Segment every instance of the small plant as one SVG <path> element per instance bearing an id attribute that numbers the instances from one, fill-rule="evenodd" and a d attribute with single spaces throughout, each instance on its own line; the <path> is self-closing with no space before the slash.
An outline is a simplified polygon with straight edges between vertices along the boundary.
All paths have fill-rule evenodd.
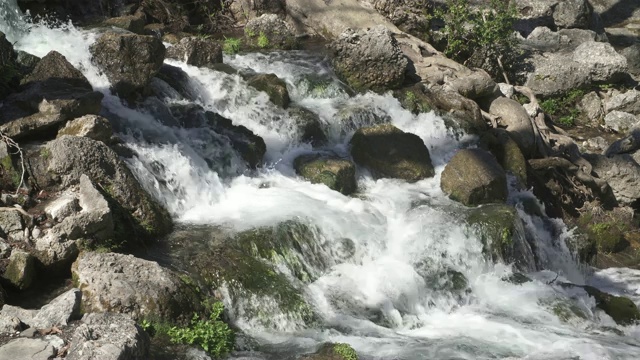
<path id="1" fill-rule="evenodd" d="M 352 347 L 348 344 L 343 343 L 339 343 L 334 345 L 334 352 L 341 356 L 344 360 L 358 360 L 358 358 L 357 354 Z"/>
<path id="2" fill-rule="evenodd" d="M 257 44 L 259 48 L 265 48 L 269 46 L 269 40 L 264 32 L 260 32 L 260 33 L 257 40 Z"/>
<path id="3" fill-rule="evenodd" d="M 231 37 L 227 38 L 225 35 L 224 39 L 223 50 L 226 54 L 235 54 L 239 52 L 241 44 L 241 40 L 239 38 L 235 38 Z"/>
<path id="4" fill-rule="evenodd" d="M 580 112 L 575 107 L 576 103 L 584 96 L 584 91 L 580 89 L 574 89 L 561 96 L 544 99 L 540 104 L 541 109 L 547 114 L 553 117 L 558 117 L 555 120 L 556 123 L 563 126 L 568 127 L 574 126 L 576 120 L 579 116 Z"/>
<path id="5" fill-rule="evenodd" d="M 256 35 L 255 31 L 251 28 L 247 27 L 245 27 L 244 31 L 246 36 L 250 38 L 252 38 L 256 36 Z"/>
<path id="6" fill-rule="evenodd" d="M 220 318 L 224 310 L 224 305 L 219 301 L 207 305 L 210 312 L 209 318 L 202 319 L 195 313 L 189 326 L 185 328 L 175 327 L 171 327 L 167 332 L 172 342 L 199 346 L 208 353 L 216 357 L 220 357 L 230 352 L 233 346 L 235 339 L 234 333 L 227 324 L 220 320 Z"/>

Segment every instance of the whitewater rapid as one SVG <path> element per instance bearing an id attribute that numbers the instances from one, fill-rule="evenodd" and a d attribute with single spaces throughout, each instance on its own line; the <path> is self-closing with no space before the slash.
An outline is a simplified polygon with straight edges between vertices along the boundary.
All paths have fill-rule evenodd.
<path id="1" fill-rule="evenodd" d="M 221 226 L 239 231 L 295 219 L 319 229 L 315 240 L 325 252 L 326 271 L 315 268 L 317 276 L 311 283 L 295 284 L 322 320 L 311 327 L 269 306 L 269 299 L 224 299 L 235 324 L 258 344 L 259 352 L 238 353 L 236 358 L 275 359 L 281 355 L 310 351 L 324 341 L 347 342 L 365 359 L 640 359 L 640 331 L 638 326 L 619 327 L 605 313 L 595 309 L 595 302 L 581 290 L 546 285 L 559 272 L 559 279 L 581 284 L 591 283 L 613 293 L 628 296 L 640 305 L 640 272 L 627 269 L 610 269 L 591 275 L 575 263 L 563 240 L 572 235 L 560 221 L 535 217 L 518 210 L 527 231 L 535 237 L 538 260 L 547 270 L 530 272 L 532 282 L 516 285 L 502 280 L 513 272 L 512 265 L 487 262 L 482 253 L 482 244 L 460 216 L 460 206 L 449 200 L 439 188 L 440 173 L 456 150 L 475 139 L 447 128 L 443 119 L 430 112 L 416 115 L 405 110 L 391 95 L 366 94 L 350 96 L 321 55 L 302 52 L 251 53 L 224 57 L 224 61 L 237 70 L 274 73 L 286 81 L 294 104 L 316 112 L 327 131 L 329 142 L 321 149 L 348 158 L 348 142 L 356 128 L 378 122 L 391 122 L 400 129 L 420 136 L 429 149 L 436 169 L 435 177 L 412 184 L 390 179 L 374 180 L 364 169 L 358 169 L 358 194 L 349 197 L 297 177 L 291 163 L 299 155 L 320 150 L 300 141 L 292 115 L 270 103 L 267 96 L 250 87 L 239 75 L 198 68 L 171 59 L 165 62 L 186 72 L 196 99 L 184 99 L 168 90 L 162 103 L 196 103 L 250 129 L 265 140 L 267 151 L 262 168 L 250 170 L 235 151 L 222 143 L 218 134 L 200 129 L 184 129 L 163 125 L 149 108 L 129 108 L 109 91 L 109 81 L 91 64 L 89 47 L 100 35 L 65 24 L 56 28 L 24 23 L 13 0 L 0 4 L 0 31 L 5 32 L 16 48 L 41 57 L 55 49 L 82 71 L 96 90 L 104 92 L 103 108 L 127 129 L 119 134 L 136 156 L 126 161 L 141 182 L 183 226 Z M 425 277 L 453 269 L 468 278 L 468 290 L 461 294 L 430 287 Z M 588 317 L 561 320 L 551 309 L 553 304 L 571 299 Z M 269 325 L 241 311 L 245 300 L 270 309 L 273 320 Z M 534 195 L 525 189 L 511 188 L 509 202 L 515 205 Z M 344 123 L 342 114 L 356 109 L 372 114 Z M 352 241 L 352 256 L 344 258 L 337 256 L 345 239 Z M 385 319 L 384 325 L 370 320 L 365 313 L 373 309 Z M 324 85 L 316 89 L 305 79 L 320 78 Z M 225 159 L 225 166 L 210 166 L 210 160 Z"/>

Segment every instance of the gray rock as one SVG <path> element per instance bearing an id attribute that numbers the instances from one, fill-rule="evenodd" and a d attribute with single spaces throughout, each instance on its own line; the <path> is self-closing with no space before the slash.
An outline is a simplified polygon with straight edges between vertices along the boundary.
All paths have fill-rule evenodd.
<path id="1" fill-rule="evenodd" d="M 475 70 L 470 75 L 463 77 L 457 78 L 446 85 L 463 96 L 470 99 L 476 99 L 488 96 L 494 94 L 499 89 L 496 84 L 486 71 L 482 70 Z"/>
<path id="2" fill-rule="evenodd" d="M 609 112 L 615 110 L 626 112 L 636 115 L 640 115 L 640 91 L 632 89 L 623 93 L 617 92 L 615 93 L 606 101 L 605 106 L 606 111 Z"/>
<path id="3" fill-rule="evenodd" d="M 355 176 L 356 170 L 355 164 L 348 160 L 332 156 L 325 157 L 318 154 L 312 154 L 308 155 L 303 155 L 295 159 L 294 163 L 294 167 L 297 173 L 313 183 L 320 183 L 324 184 L 333 190 L 338 191 L 346 195 L 353 193 L 356 189 L 357 185 Z"/>
<path id="4" fill-rule="evenodd" d="M 432 108 L 439 110 L 445 118 L 455 125 L 456 129 L 461 129 L 467 133 L 476 134 L 480 133 L 487 129 L 487 125 L 482 116 L 481 109 L 475 101 L 468 99 L 456 92 L 450 91 L 438 86 L 433 86 L 424 90 L 429 100 Z"/>
<path id="5" fill-rule="evenodd" d="M 286 82 L 278 77 L 274 74 L 259 74 L 248 79 L 248 84 L 260 91 L 267 93 L 271 102 L 281 107 L 286 108 L 289 106 L 290 101 L 289 92 L 288 93 Z"/>
<path id="6" fill-rule="evenodd" d="M 107 194 L 112 206 L 116 206 L 115 221 L 123 240 L 127 240 L 139 242 L 145 238 L 159 236 L 168 232 L 171 228 L 170 216 L 141 186 L 128 168 L 115 152 L 103 143 L 92 139 L 65 135 L 46 144 L 29 150 L 27 156 L 32 176 L 31 181 L 35 182 L 40 188 L 58 191 L 80 183 L 80 176 L 86 174 L 93 184 L 100 184 L 102 188 Z M 136 243 L 130 242 L 131 246 Z"/>
<path id="7" fill-rule="evenodd" d="M 0 238 L 0 259 L 4 259 L 8 257 L 10 254 L 11 246 L 5 240 Z M 1 300 L 0 303 L 0 307 L 2 303 L 2 301 Z M 1 290 L 0 290 L 1 293 L 3 291 Z"/>
<path id="8" fill-rule="evenodd" d="M 194 290 L 179 278 L 176 274 L 154 262 L 144 260 L 127 255 L 108 253 L 83 252 L 72 266 L 72 273 L 83 293 L 83 306 L 86 311 L 105 312 L 115 312 L 127 314 L 136 319 L 151 315 L 168 320 L 174 320 L 180 317 L 189 316 L 193 310 L 199 306 L 198 297 Z"/>
<path id="9" fill-rule="evenodd" d="M 632 205 L 640 196 L 640 189 L 637 185 L 640 180 L 640 165 L 629 155 L 616 155 L 609 157 L 603 155 L 591 154 L 583 154 L 584 157 L 593 167 L 592 171 L 601 179 L 607 181 L 613 192 L 618 203 L 623 206 Z"/>
<path id="10" fill-rule="evenodd" d="M 21 215 L 18 211 L 2 211 L 0 214 L 0 228 L 2 237 L 7 238 L 16 238 L 21 239 L 24 231 L 24 221 Z"/>
<path id="11" fill-rule="evenodd" d="M 404 81 L 408 62 L 391 32 L 383 26 L 377 26 L 365 31 L 358 32 L 351 30 L 347 30 L 329 45 L 334 71 L 353 88 L 360 91 L 365 90 L 383 91 L 400 87 Z"/>
<path id="12" fill-rule="evenodd" d="M 620 133 L 624 133 L 628 130 L 635 126 L 639 121 L 637 117 L 631 114 L 625 112 L 619 111 L 611 111 L 605 116 L 604 121 L 606 127 Z"/>
<path id="13" fill-rule="evenodd" d="M 141 34 L 144 32 L 145 20 L 143 17 L 139 16 L 129 15 L 115 17 L 107 19 L 103 23 L 103 25 L 108 26 L 112 26 L 118 28 L 124 29 L 137 34 Z"/>
<path id="14" fill-rule="evenodd" d="M 219 42 L 211 39 L 203 39 L 195 37 L 186 37 L 181 39 L 178 43 L 172 46 L 167 49 L 167 57 L 183 61 L 188 64 L 199 67 L 212 67 L 223 62 L 222 47 Z"/>
<path id="15" fill-rule="evenodd" d="M 113 130 L 109 121 L 104 117 L 96 115 L 87 115 L 67 122 L 65 126 L 58 131 L 57 137 L 60 137 L 64 135 L 87 137 L 98 141 L 107 142 L 110 140 L 113 135 Z"/>
<path id="16" fill-rule="evenodd" d="M 589 25 L 591 17 L 591 8 L 587 0 L 566 0 L 562 1 L 559 1 L 556 7 L 554 8 L 553 17 L 555 24 L 558 28 L 587 28 Z"/>
<path id="17" fill-rule="evenodd" d="M 441 177 L 440 185 L 443 191 L 452 199 L 468 206 L 473 206 L 490 203 L 501 203 L 505 202 L 508 194 L 506 176 L 506 174 L 493 155 L 482 149 L 463 149 L 458 151 L 445 167 Z"/>
<path id="18" fill-rule="evenodd" d="M 55 349 L 48 341 L 42 339 L 18 338 L 19 339 L 12 340 L 6 344 L 0 347 L 0 360 L 15 360 L 19 359 L 24 360 L 47 360 L 56 354 Z"/>
<path id="19" fill-rule="evenodd" d="M 637 43 L 627 47 L 620 51 L 620 54 L 626 58 L 630 72 L 637 75 L 640 75 L 640 43 Z"/>
<path id="20" fill-rule="evenodd" d="M 13 45 L 6 39 L 6 35 L 0 31 L 0 70 L 1 68 L 5 77 L 8 73 L 8 69 L 16 67 L 16 53 L 14 52 Z M 0 86 L 0 100 L 4 99 L 8 94 L 12 92 L 12 87 L 19 84 L 19 79 L 18 74 L 16 73 L 2 81 L 6 81 L 6 85 Z"/>
<path id="21" fill-rule="evenodd" d="M 357 130 L 350 141 L 352 155 L 355 162 L 369 168 L 376 178 L 398 178 L 413 182 L 434 176 L 434 171 L 429 152 L 421 138 L 414 134 L 406 133 L 390 124 L 384 124 L 376 126 L 362 128 Z"/>
<path id="22" fill-rule="evenodd" d="M 573 53 L 573 60 L 580 64 L 580 65 L 589 69 L 591 77 L 591 81 L 602 82 L 613 82 L 618 80 L 622 74 L 626 72 L 628 68 L 626 58 L 616 52 L 614 48 L 609 43 L 599 42 L 588 42 L 582 44 L 575 49 Z"/>
<path id="23" fill-rule="evenodd" d="M 259 17 L 249 20 L 245 27 L 245 41 L 249 46 L 267 49 L 277 49 L 288 50 L 295 49 L 298 44 L 294 32 L 287 23 L 274 14 L 264 14 Z M 264 41 L 266 38 L 266 44 Z"/>
<path id="24" fill-rule="evenodd" d="M 5 271 L 2 275 L 3 278 L 20 290 L 28 289 L 33 282 L 36 275 L 35 262 L 35 258 L 30 254 L 24 251 L 14 249 L 11 254 L 8 264 Z"/>
<path id="25" fill-rule="evenodd" d="M 160 39 L 152 36 L 147 36 L 127 34 L 107 33 L 101 37 L 91 46 L 92 62 L 98 66 L 106 75 L 110 81 L 114 90 L 121 96 L 127 97 L 143 89 L 158 72 L 162 66 L 166 50 Z"/>
<path id="26" fill-rule="evenodd" d="M 603 120 L 604 114 L 603 106 L 602 101 L 596 92 L 592 92 L 588 93 L 580 100 L 579 107 L 582 112 L 586 115 L 588 122 L 581 125 L 593 125 L 597 126 Z"/>
<path id="27" fill-rule="evenodd" d="M 144 360 L 149 358 L 150 341 L 148 335 L 130 318 L 123 314 L 104 313 L 100 314 L 86 314 L 82 320 L 83 324 L 76 329 L 71 340 L 71 345 L 66 360 L 91 360 L 95 359 L 108 360 Z"/>
<path id="28" fill-rule="evenodd" d="M 593 152 L 598 152 L 600 151 L 604 152 L 609 146 L 609 142 L 608 144 L 607 140 L 600 136 L 595 137 L 587 139 L 583 144 L 583 146 L 587 148 L 588 151 Z M 586 151 L 582 151 L 581 149 L 581 152 L 588 152 Z"/>
<path id="29" fill-rule="evenodd" d="M 27 75 L 31 73 L 41 59 L 41 58 L 26 52 L 18 50 L 16 53 L 17 54 L 16 63 L 20 66 L 20 70 L 22 74 Z"/>
<path id="30" fill-rule="evenodd" d="M 229 4 L 229 11 L 233 14 L 233 18 L 241 24 L 263 14 L 277 14 L 284 15 L 286 10 L 286 0 L 235 0 Z"/>
<path id="31" fill-rule="evenodd" d="M 48 304 L 42 307 L 31 320 L 25 322 L 32 327 L 39 329 L 47 329 L 56 326 L 64 326 L 68 325 L 69 321 L 79 318 L 80 314 L 80 308 L 82 293 L 79 289 L 71 289 L 57 297 Z"/>
<path id="32" fill-rule="evenodd" d="M 55 222 L 61 222 L 65 218 L 70 216 L 80 210 L 78 199 L 74 194 L 70 193 L 65 193 L 60 196 L 48 204 L 47 205 L 44 210 L 48 217 Z"/>
<path id="33" fill-rule="evenodd" d="M 515 91 L 514 86 L 509 84 L 503 83 L 498 83 L 499 88 L 504 97 L 510 98 L 514 95 Z"/>
<path id="34" fill-rule="evenodd" d="M 521 104 L 514 100 L 503 97 L 499 97 L 490 104 L 489 113 L 499 117 L 499 124 L 507 130 L 520 147 L 525 157 L 531 157 L 535 150 L 535 137 L 530 117 Z"/>
<path id="35" fill-rule="evenodd" d="M 424 16 L 424 11 L 429 5 L 428 0 L 372 0 L 375 9 L 389 19 L 395 25 L 403 31 L 416 36 L 424 35 L 429 29 L 429 22 L 428 18 Z"/>
<path id="36" fill-rule="evenodd" d="M 289 116 L 293 117 L 297 126 L 301 142 L 308 142 L 315 146 L 319 146 L 325 144 L 327 140 L 327 137 L 324 131 L 321 120 L 317 114 L 305 108 L 298 106 L 292 106 L 288 108 Z"/>

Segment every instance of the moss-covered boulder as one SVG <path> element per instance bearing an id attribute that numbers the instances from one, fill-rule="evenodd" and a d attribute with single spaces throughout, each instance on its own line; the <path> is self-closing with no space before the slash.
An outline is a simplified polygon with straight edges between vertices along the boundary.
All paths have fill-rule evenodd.
<path id="1" fill-rule="evenodd" d="M 640 311 L 633 301 L 625 297 L 617 296 L 603 292 L 592 286 L 585 286 L 584 289 L 589 295 L 595 298 L 596 306 L 606 313 L 617 323 L 621 325 L 630 325 L 640 321 Z"/>
<path id="2" fill-rule="evenodd" d="M 505 129 L 496 128 L 484 133 L 481 138 L 481 146 L 486 150 L 492 153 L 504 170 L 513 174 L 519 181 L 521 185 L 527 185 L 527 162 L 518 144 L 509 134 Z"/>
<path id="3" fill-rule="evenodd" d="M 368 167 L 376 178 L 397 178 L 412 182 L 431 177 L 435 174 L 429 152 L 421 138 L 414 134 L 406 133 L 390 124 L 384 124 L 375 126 L 361 128 L 356 131 L 350 142 L 352 156 L 356 163 Z"/>
<path id="4" fill-rule="evenodd" d="M 308 355 L 302 356 L 299 360 L 358 360 L 359 358 L 357 354 L 353 348 L 349 344 L 343 343 L 324 343 L 315 353 Z"/>
<path id="5" fill-rule="evenodd" d="M 281 107 L 286 108 L 289 106 L 290 100 L 289 93 L 285 81 L 279 78 L 274 74 L 260 74 L 252 77 L 248 80 L 248 84 L 260 91 L 266 92 L 272 102 Z"/>
<path id="6" fill-rule="evenodd" d="M 273 49 L 290 50 L 295 49 L 298 45 L 294 32 L 287 24 L 286 22 L 274 14 L 265 14 L 261 16 L 250 20 L 246 24 L 244 31 L 245 35 L 244 39 L 244 43 L 251 48 L 258 49 Z"/>
<path id="7" fill-rule="evenodd" d="M 5 271 L 2 275 L 3 278 L 20 290 L 28 289 L 35 279 L 35 258 L 30 254 L 24 251 L 18 250 L 14 250 L 11 254 L 9 261 Z"/>
<path id="8" fill-rule="evenodd" d="M 355 175 L 356 168 L 354 163 L 348 160 L 337 157 L 325 156 L 318 154 L 303 155 L 295 159 L 294 163 L 294 167 L 297 173 L 313 183 L 321 183 L 332 189 L 340 192 L 345 195 L 349 195 L 355 191 L 357 186 Z"/>
<path id="9" fill-rule="evenodd" d="M 508 193 L 506 175 L 504 171 L 493 155 L 482 149 L 462 149 L 456 153 L 446 166 L 442 174 L 440 184 L 443 191 L 452 199 L 468 206 L 473 206 L 490 203 L 502 203 L 506 201 Z"/>

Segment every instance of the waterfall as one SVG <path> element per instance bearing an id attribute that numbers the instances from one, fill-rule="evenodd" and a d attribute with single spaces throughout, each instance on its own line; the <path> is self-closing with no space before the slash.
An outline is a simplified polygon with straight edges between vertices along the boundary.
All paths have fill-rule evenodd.
<path id="1" fill-rule="evenodd" d="M 285 236 L 305 236 L 305 247 L 293 248 L 285 255 L 275 254 L 267 265 L 297 293 L 313 314 L 312 319 L 281 308 L 274 297 L 240 291 L 223 282 L 219 289 L 234 323 L 256 343 L 259 350 L 275 358 L 307 351 L 323 341 L 348 342 L 366 359 L 638 359 L 638 326 L 618 327 L 623 336 L 606 329 L 616 326 L 606 314 L 595 310 L 595 302 L 584 291 L 547 284 L 555 278 L 582 284 L 639 275 L 620 272 L 601 273 L 597 280 L 579 270 L 563 240 L 571 234 L 561 222 L 525 213 L 520 205 L 532 193 L 511 188 L 509 203 L 517 207 L 520 224 L 514 241 L 525 255 L 530 282 L 519 284 L 506 281 L 516 270 L 512 264 L 494 263 L 484 255 L 482 241 L 465 220 L 468 209 L 448 199 L 440 189 L 440 175 L 454 152 L 475 139 L 446 127 L 444 120 L 432 112 L 415 115 L 404 109 L 392 95 L 369 93 L 351 96 L 322 56 L 302 51 L 259 53 L 225 56 L 224 61 L 237 70 L 274 73 L 286 81 L 294 104 L 318 114 L 329 141 L 319 150 L 300 140 L 294 114 L 271 103 L 266 95 L 250 87 L 241 76 L 192 66 L 168 59 L 166 63 L 180 68 L 188 75 L 190 92 L 198 95 L 185 100 L 159 79 L 153 85 L 162 96 L 133 109 L 109 92 L 109 82 L 90 61 L 89 47 L 99 35 L 67 24 L 55 27 L 24 22 L 14 0 L 0 3 L 0 28 L 18 49 L 40 56 L 56 49 L 85 74 L 95 89 L 104 92 L 104 114 L 117 125 L 118 135 L 135 155 L 126 161 L 143 186 L 165 206 L 180 225 L 174 236 L 182 236 L 186 255 L 210 248 L 220 230 L 236 234 L 258 228 L 297 225 Z M 429 148 L 437 175 L 413 184 L 391 179 L 374 179 L 365 169 L 358 169 L 358 194 L 349 197 L 297 177 L 292 163 L 297 156 L 318 150 L 349 158 L 349 140 L 356 128 L 385 121 L 419 136 Z M 263 166 L 250 170 L 224 136 L 206 128 L 188 129 L 162 122 L 157 109 L 178 104 L 194 104 L 233 120 L 263 138 L 268 147 Z M 582 315 L 564 319 L 560 314 L 566 308 L 579 309 Z"/>

